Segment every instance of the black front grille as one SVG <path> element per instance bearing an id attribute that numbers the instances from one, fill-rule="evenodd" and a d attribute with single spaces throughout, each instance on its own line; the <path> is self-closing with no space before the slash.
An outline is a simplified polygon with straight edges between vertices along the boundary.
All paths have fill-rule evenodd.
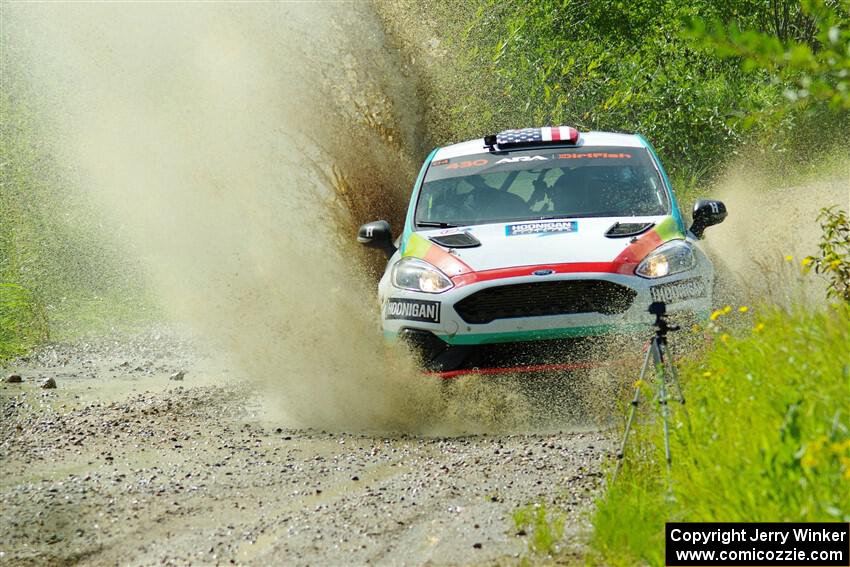
<path id="1" fill-rule="evenodd" d="M 471 324 L 483 324 L 498 319 L 545 316 L 581 313 L 592 313 L 613 314 L 622 313 L 630 307 L 636 295 L 635 291 L 629 288 L 612 282 L 597 280 L 565 280 L 560 281 L 525 283 L 488 288 L 477 292 L 456 303 L 454 307 L 463 320 Z"/>

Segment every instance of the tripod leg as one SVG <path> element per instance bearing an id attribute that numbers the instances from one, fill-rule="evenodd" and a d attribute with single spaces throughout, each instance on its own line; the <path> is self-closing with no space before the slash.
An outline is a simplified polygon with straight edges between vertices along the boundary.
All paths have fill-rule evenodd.
<path id="1" fill-rule="evenodd" d="M 670 382 L 675 389 L 677 397 L 677 401 L 681 404 L 686 423 L 690 423 L 684 395 L 679 379 L 677 370 L 670 357 L 666 341 L 664 343 L 660 343 L 659 345 L 665 365 L 666 374 Z"/>
<path id="2" fill-rule="evenodd" d="M 678 399 L 682 407 L 686 422 L 689 422 L 689 418 L 686 402 L 676 368 L 672 361 L 668 360 L 668 371 L 672 382 L 676 389 L 678 395 Z"/>
<path id="3" fill-rule="evenodd" d="M 617 455 L 618 461 L 612 479 L 612 483 L 616 480 L 623 463 L 626 445 L 640 399 L 640 389 L 645 377 L 646 372 L 651 354 L 650 349 L 648 349 L 641 370 L 639 379 L 636 384 L 634 393 L 623 437 L 619 451 Z"/>
<path id="4" fill-rule="evenodd" d="M 657 338 L 653 338 L 651 347 L 656 367 L 656 376 L 658 380 L 658 399 L 661 409 L 663 423 L 664 441 L 665 457 L 667 465 L 668 475 L 668 479 L 671 472 L 672 457 L 671 456 L 670 442 L 669 423 L 670 419 L 668 403 L 667 382 L 667 376 L 663 354 L 661 347 Z"/>

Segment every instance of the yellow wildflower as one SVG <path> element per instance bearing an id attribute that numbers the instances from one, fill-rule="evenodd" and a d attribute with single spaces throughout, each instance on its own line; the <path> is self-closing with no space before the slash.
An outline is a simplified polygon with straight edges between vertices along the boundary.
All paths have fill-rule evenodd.
<path id="1" fill-rule="evenodd" d="M 807 451 L 801 459 L 801 465 L 806 468 L 814 468 L 818 462 L 815 456 L 812 451 Z"/>
<path id="2" fill-rule="evenodd" d="M 727 314 L 731 312 L 732 311 L 732 307 L 730 305 L 726 305 L 723 309 L 723 314 Z"/>
<path id="3" fill-rule="evenodd" d="M 646 384 L 645 380 L 639 379 L 634 383 L 634 387 L 636 388 L 640 388 L 645 386 Z"/>
<path id="4" fill-rule="evenodd" d="M 728 343 L 729 337 L 729 335 L 724 333 L 725 334 L 720 335 L 720 339 L 724 344 Z"/>
<path id="5" fill-rule="evenodd" d="M 841 260 L 836 259 L 836 260 L 831 261 L 829 265 L 831 270 L 836 270 L 839 266 L 841 264 Z"/>
<path id="6" fill-rule="evenodd" d="M 710 320 L 712 321 L 716 321 L 723 313 L 723 311 L 719 309 L 714 311 L 713 311 L 710 316 Z"/>
<path id="7" fill-rule="evenodd" d="M 712 372 L 710 371 L 706 371 L 701 375 L 705 378 L 709 378 L 712 376 Z"/>
<path id="8" fill-rule="evenodd" d="M 793 260 L 793 256 L 789 255 L 787 255 L 786 254 L 785 259 L 788 262 L 792 262 Z"/>
<path id="9" fill-rule="evenodd" d="M 819 454 L 823 451 L 824 446 L 827 440 L 825 436 L 820 436 L 820 437 L 807 444 L 805 452 L 800 461 L 802 466 L 806 468 L 812 468 L 817 466 L 819 461 L 818 458 Z"/>
<path id="10" fill-rule="evenodd" d="M 761 322 L 754 326 L 753 331 L 757 333 L 763 331 L 765 327 L 765 324 Z"/>
<path id="11" fill-rule="evenodd" d="M 802 266 L 805 267 L 809 266 L 814 260 L 814 258 L 810 256 L 808 256 L 801 261 Z"/>
<path id="12" fill-rule="evenodd" d="M 801 465 L 808 467 L 816 466 L 818 460 L 818 456 L 823 453 L 827 442 L 826 436 L 822 435 L 817 438 L 808 444 L 805 454 L 801 460 Z"/>
<path id="13" fill-rule="evenodd" d="M 745 306 L 742 306 L 738 308 L 738 311 L 741 313 L 746 313 L 749 311 L 749 307 Z"/>

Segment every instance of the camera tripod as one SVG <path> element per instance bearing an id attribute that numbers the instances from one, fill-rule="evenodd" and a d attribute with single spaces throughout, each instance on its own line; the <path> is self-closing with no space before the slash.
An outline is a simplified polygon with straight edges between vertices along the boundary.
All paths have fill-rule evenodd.
<path id="1" fill-rule="evenodd" d="M 612 479 L 612 483 L 616 480 L 624 460 L 626 446 L 637 408 L 640 402 L 641 390 L 651 357 L 653 359 L 656 375 L 656 396 L 661 409 L 663 425 L 665 457 L 669 477 L 672 461 L 670 446 L 670 415 L 668 386 L 672 385 L 675 389 L 680 403 L 684 406 L 685 400 L 675 367 L 670 359 L 668 351 L 667 335 L 669 331 L 676 331 L 680 327 L 670 325 L 666 316 L 666 305 L 662 302 L 653 302 L 649 308 L 649 312 L 657 317 L 654 323 L 655 333 L 651 340 L 644 359 L 639 379 L 636 383 L 622 442 L 617 455 L 618 461 Z"/>

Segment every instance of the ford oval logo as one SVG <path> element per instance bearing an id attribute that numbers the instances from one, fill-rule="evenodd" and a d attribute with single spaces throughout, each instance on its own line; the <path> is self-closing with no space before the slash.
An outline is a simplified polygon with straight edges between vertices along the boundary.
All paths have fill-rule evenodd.
<path id="1" fill-rule="evenodd" d="M 537 276 L 545 276 L 550 275 L 555 273 L 555 271 L 551 269 L 543 269 L 541 270 L 537 270 L 533 272 L 532 271 L 532 275 Z"/>

